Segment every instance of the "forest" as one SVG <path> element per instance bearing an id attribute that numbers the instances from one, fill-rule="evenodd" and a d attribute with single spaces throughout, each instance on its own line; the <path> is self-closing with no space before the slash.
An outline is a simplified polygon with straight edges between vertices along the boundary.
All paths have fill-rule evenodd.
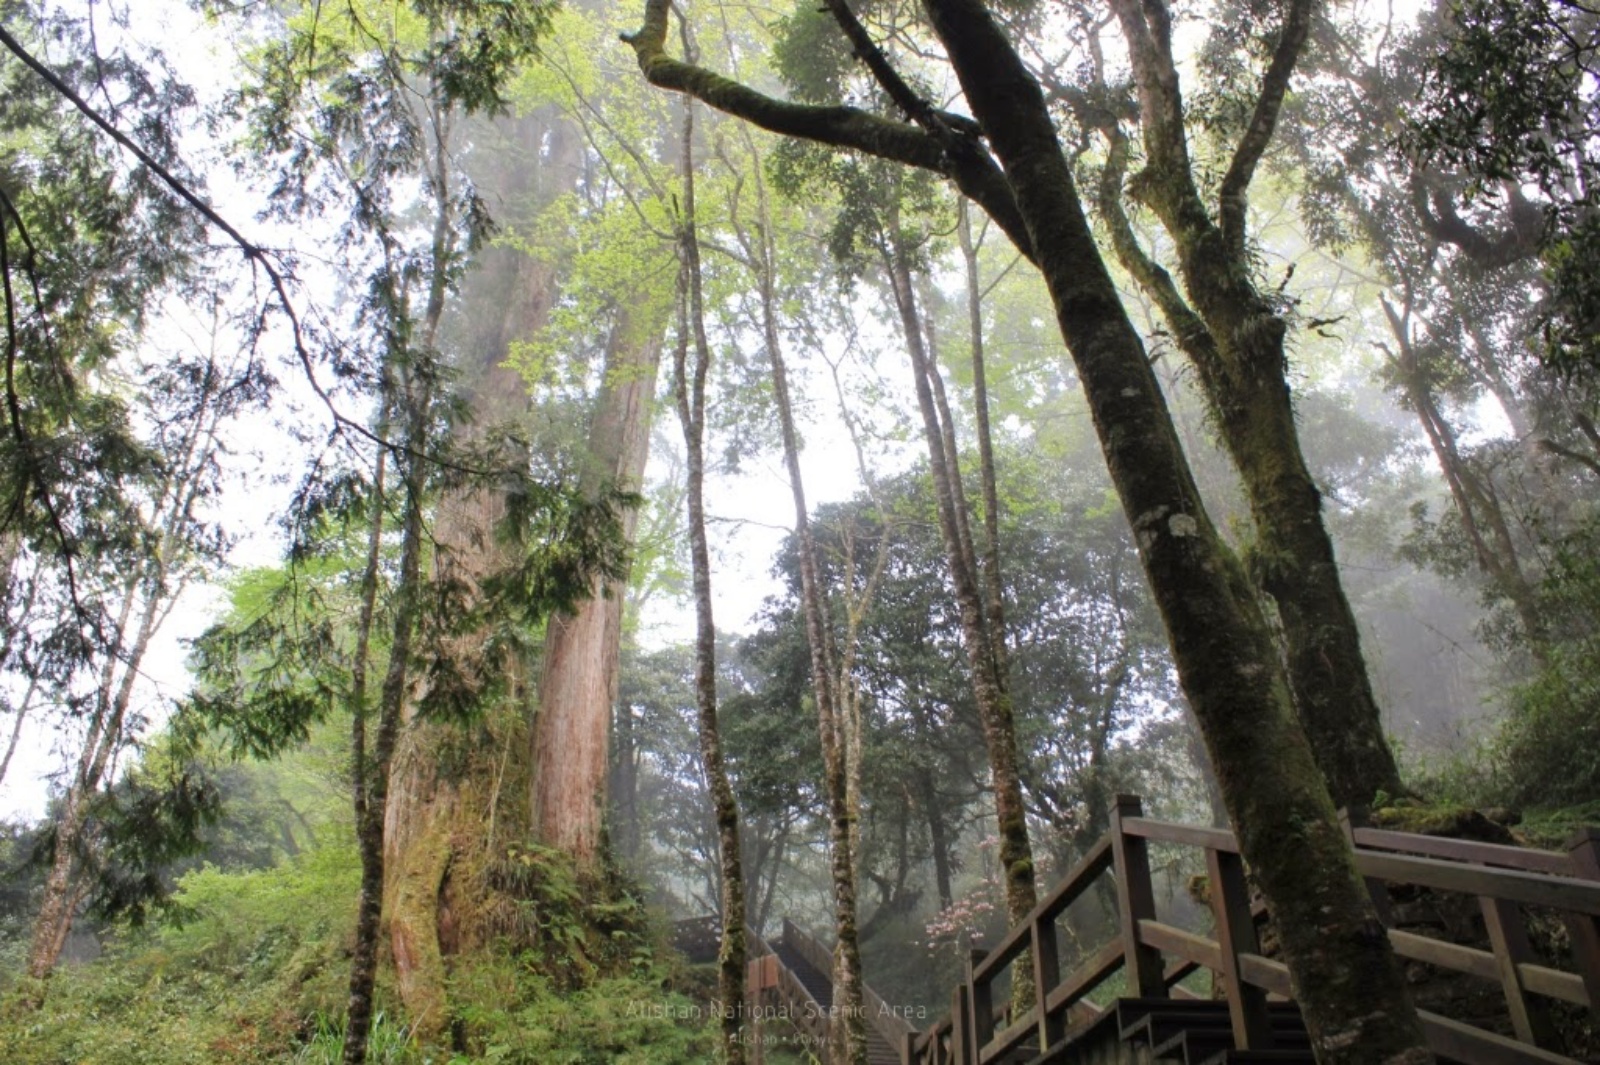
<path id="1" fill-rule="evenodd" d="M 0 1060 L 19 1065 L 585 1063 L 1190 1062 L 1202 1053 L 1090 1059 L 1068 1045 L 1133 1001 L 1206 998 L 1226 1038 L 1203 1061 L 1391 1065 L 1600 1061 L 1600 187 L 1600 11 L 1581 0 L 809 0 L 776 6 L 685 0 L 0 0 Z M 1270 1032 L 1268 993 L 1295 1001 L 1295 1035 Z"/>

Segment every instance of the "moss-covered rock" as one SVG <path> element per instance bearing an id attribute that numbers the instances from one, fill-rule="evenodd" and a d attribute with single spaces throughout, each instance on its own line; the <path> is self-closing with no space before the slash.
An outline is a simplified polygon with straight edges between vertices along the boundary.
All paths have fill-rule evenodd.
<path id="1" fill-rule="evenodd" d="M 1506 825 L 1490 819 L 1482 812 L 1466 806 L 1450 804 L 1429 804 L 1418 800 L 1403 799 L 1373 811 L 1369 818 L 1374 827 L 1429 836 L 1453 838 L 1499 844 L 1515 844 L 1517 840 Z"/>

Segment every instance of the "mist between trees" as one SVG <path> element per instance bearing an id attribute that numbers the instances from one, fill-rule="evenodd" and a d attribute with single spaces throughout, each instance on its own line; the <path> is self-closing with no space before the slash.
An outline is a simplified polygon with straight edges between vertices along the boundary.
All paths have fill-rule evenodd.
<path id="1" fill-rule="evenodd" d="M 1327 5 L 1318 2 L 802 3 L 790 10 L 635 3 L 46 4 L 0 0 L 0 261 L 6 328 L 0 474 L 0 787 L 49 792 L 45 815 L 5 825 L 0 1042 L 8 1061 L 62 1061 L 748 1060 L 806 1049 L 864 1062 L 874 1001 L 921 1025 L 942 1013 L 974 947 L 992 944 L 1106 831 L 1117 794 L 1140 793 L 1151 816 L 1234 827 L 1296 980 L 1318 1062 L 1427 1061 L 1396 961 L 1377 941 L 1335 807 L 1400 820 L 1469 807 L 1541 844 L 1600 812 L 1600 439 L 1594 374 L 1593 15 L 1575 4 Z M 743 1000 L 747 968 L 788 920 L 833 945 L 826 1044 Z M 667 923 L 711 914 L 725 929 L 714 976 L 686 967 L 667 944 Z M 1085 957 L 1116 930 L 1112 897 L 1076 904 L 1065 949 Z M 1162 909 L 1203 928 L 1189 867 L 1158 853 Z M 273 560 L 240 559 L 276 497 Z M 179 653 L 187 690 L 150 682 Z"/>

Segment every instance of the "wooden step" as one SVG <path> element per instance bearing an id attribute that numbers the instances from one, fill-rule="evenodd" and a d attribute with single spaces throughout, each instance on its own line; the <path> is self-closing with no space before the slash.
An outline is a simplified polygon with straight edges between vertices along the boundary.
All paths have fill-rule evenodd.
<path id="1" fill-rule="evenodd" d="M 1227 1050 L 1206 1059 L 1198 1065 L 1315 1065 L 1312 1053 L 1308 1050 L 1279 1050 L 1255 1051 Z"/>
<path id="2" fill-rule="evenodd" d="M 1161 1043 L 1151 1045 L 1151 1055 L 1155 1060 L 1180 1062 L 1186 1065 L 1198 1065 L 1211 1058 L 1234 1049 L 1231 1031 L 1224 1029 L 1188 1029 Z"/>
<path id="3" fill-rule="evenodd" d="M 1186 1031 L 1231 1034 L 1231 1023 L 1227 1014 L 1196 1017 L 1188 1014 L 1152 1012 L 1140 1018 L 1135 1024 L 1120 1033 L 1124 1041 L 1158 1046 L 1174 1039 Z M 1309 1041 L 1303 1024 L 1298 1017 L 1270 1018 L 1272 1037 L 1277 1045 L 1273 1049 L 1296 1048 L 1308 1045 Z"/>

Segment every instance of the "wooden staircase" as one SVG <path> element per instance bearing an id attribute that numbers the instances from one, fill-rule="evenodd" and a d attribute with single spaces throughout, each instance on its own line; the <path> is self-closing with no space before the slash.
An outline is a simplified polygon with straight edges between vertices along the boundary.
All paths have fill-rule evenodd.
<path id="1" fill-rule="evenodd" d="M 833 1005 L 833 991 L 830 975 L 815 965 L 816 950 L 804 950 L 804 940 L 810 938 L 786 920 L 783 936 L 769 944 L 779 965 L 789 971 L 809 998 L 809 1003 L 792 995 L 788 1005 L 803 1011 L 813 1002 L 823 1016 L 827 1016 Z M 899 1031 L 884 1032 L 883 1026 L 872 1023 L 874 1010 L 869 1005 L 866 1029 L 869 1065 L 899 1065 L 901 1056 L 896 1037 L 905 1034 Z"/>
<path id="2" fill-rule="evenodd" d="M 834 1003 L 830 949 L 785 918 L 780 936 L 769 941 L 747 929 L 750 962 L 747 988 L 760 1015 L 785 1017 L 792 1023 L 807 1049 L 827 1064 L 829 1023 Z M 917 1030 L 885 1004 L 870 987 L 863 987 L 869 1065 L 900 1065 L 905 1038 Z M 673 931 L 673 946 L 691 962 L 704 963 L 716 960 L 722 931 L 718 917 L 706 917 L 677 922 Z"/>
<path id="3" fill-rule="evenodd" d="M 1125 998 L 1041 1054 L 1022 1059 L 1032 1065 L 1122 1065 L 1129 1062 L 1191 1065 L 1313 1065 L 1309 1040 L 1297 1009 L 1288 1003 L 1271 1010 L 1273 1049 L 1236 1050 L 1226 1003 L 1166 998 Z"/>
<path id="4" fill-rule="evenodd" d="M 1314 1065 L 1310 1042 L 1283 963 L 1262 952 L 1257 930 L 1267 913 L 1252 904 L 1236 840 L 1228 831 L 1147 820 L 1136 797 L 1120 796 L 1113 813 L 1111 830 L 995 949 L 972 955 L 964 981 L 952 991 L 950 1014 L 919 1032 L 864 986 L 871 1065 Z M 1426 1011 L 1420 1019 L 1440 1065 L 1584 1065 L 1566 1054 L 1549 1009 L 1552 1000 L 1586 1009 L 1600 1028 L 1600 829 L 1585 829 L 1560 853 L 1347 826 L 1357 862 L 1399 958 L 1500 986 L 1509 1036 Z M 781 937 L 768 943 L 751 933 L 750 992 L 763 1009 L 783 1008 L 811 1050 L 826 1062 L 831 959 L 827 949 L 786 919 Z M 1157 914 L 1147 849 L 1151 843 L 1203 851 L 1214 929 L 1208 937 L 1161 921 Z M 1389 903 L 1391 885 L 1465 898 L 1480 913 L 1486 949 L 1395 927 Z M 1105 875 L 1113 879 L 1120 932 L 1063 974 L 1057 920 Z M 1572 970 L 1550 967 L 1529 946 L 1526 907 L 1559 915 L 1570 943 Z M 1025 958 L 1030 960 L 1036 1000 L 1018 1016 L 997 999 L 1007 971 Z M 680 925 L 683 942 L 702 949 L 720 933 L 714 918 Z M 1089 996 L 1120 971 L 1131 994 L 1099 1006 Z M 1204 968 L 1222 998 L 1202 1000 L 1180 983 Z"/>
<path id="5" fill-rule="evenodd" d="M 1251 902 L 1237 842 L 1228 831 L 1147 820 L 1136 797 L 1120 796 L 1109 832 L 993 951 L 973 953 L 965 979 L 952 993 L 950 1014 L 925 1031 L 903 1037 L 902 1065 L 1311 1065 L 1309 1037 L 1292 998 L 1287 966 L 1262 952 L 1256 929 L 1266 913 Z M 1420 1014 L 1429 1044 L 1442 1065 L 1581 1065 L 1563 1047 L 1549 1007 L 1552 1000 L 1585 1008 L 1600 1023 L 1600 830 L 1579 832 L 1565 854 L 1347 826 L 1356 857 L 1397 956 L 1501 987 L 1509 1036 L 1425 1011 Z M 1147 848 L 1151 843 L 1202 850 L 1215 931 L 1208 937 L 1164 922 L 1157 916 Z M 1466 897 L 1481 913 L 1487 950 L 1394 927 L 1388 903 L 1391 884 Z M 1113 879 L 1120 933 L 1063 975 L 1056 921 L 1104 875 Z M 1573 971 L 1549 966 L 1530 947 L 1524 908 L 1559 914 L 1571 946 Z M 996 999 L 1005 973 L 1030 958 L 1036 1000 L 1026 1011 L 1014 1016 Z M 1132 995 L 1098 1007 L 1089 996 L 1120 971 Z M 1179 983 L 1204 968 L 1223 999 L 1200 1000 Z"/>

